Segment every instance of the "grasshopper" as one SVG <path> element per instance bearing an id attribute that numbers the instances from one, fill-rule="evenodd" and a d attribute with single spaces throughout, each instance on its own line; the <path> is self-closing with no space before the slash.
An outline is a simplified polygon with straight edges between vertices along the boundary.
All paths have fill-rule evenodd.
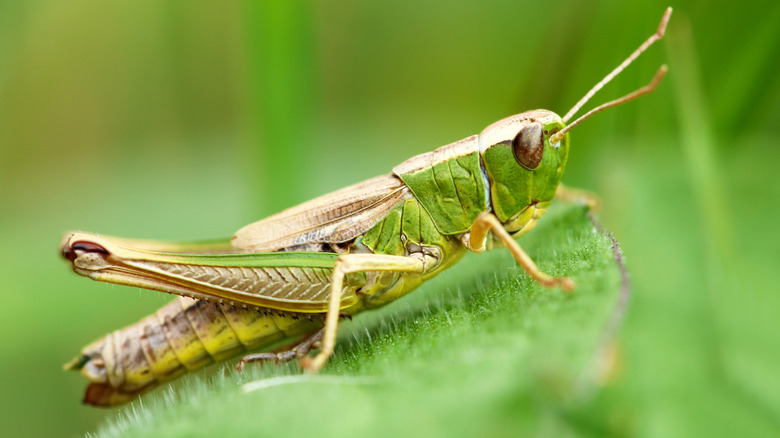
<path id="1" fill-rule="evenodd" d="M 296 342 L 282 351 L 248 354 L 237 364 L 240 371 L 246 363 L 265 360 L 284 361 L 298 359 L 307 372 L 318 372 L 333 354 L 339 319 L 392 302 L 456 263 L 468 251 L 479 253 L 493 247 L 506 246 L 527 274 L 544 286 L 573 290 L 574 280 L 544 274 L 515 240 L 532 229 L 555 197 L 581 197 L 560 185 L 569 150 L 569 130 L 593 114 L 653 91 L 667 70 L 662 65 L 649 85 L 596 108 L 567 125 L 568 121 L 593 95 L 664 34 L 672 10 L 667 9 L 655 33 L 616 68 L 599 82 L 563 117 L 546 110 L 529 111 L 497 121 L 477 134 L 412 158 L 393 168 L 392 172 L 328 194 L 246 226 L 227 241 L 187 244 L 122 239 L 72 232 L 65 236 L 61 251 L 76 273 L 99 281 L 140 287 L 181 296 L 140 322 L 113 332 L 85 347 L 65 368 L 80 371 L 90 381 L 83 402 L 101 407 L 124 403 L 162 382 L 242 352 L 267 348 L 286 340 Z"/>

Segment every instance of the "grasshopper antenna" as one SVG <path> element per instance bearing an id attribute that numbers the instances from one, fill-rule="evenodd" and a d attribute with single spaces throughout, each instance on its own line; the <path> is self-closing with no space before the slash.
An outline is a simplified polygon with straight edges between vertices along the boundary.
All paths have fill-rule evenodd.
<path id="1" fill-rule="evenodd" d="M 646 50 L 650 46 L 664 36 L 666 28 L 672 12 L 672 8 L 668 6 L 655 33 L 644 42 L 619 65 L 593 87 L 566 113 L 562 119 L 565 123 L 585 105 L 591 97 L 620 73 Z M 653 91 L 665 74 L 668 69 L 664 64 L 658 71 L 652 81 L 647 85 L 627 95 L 599 106 L 579 118 L 551 137 L 551 143 L 558 143 L 568 131 L 592 115 L 605 109 L 625 103 L 638 97 Z"/>
<path id="2" fill-rule="evenodd" d="M 550 137 L 550 143 L 555 144 L 560 142 L 565 134 L 577 125 L 591 116 L 605 109 L 619 105 L 627 102 L 649 93 L 655 89 L 669 69 L 663 64 L 656 73 L 651 82 L 645 86 L 617 99 L 603 104 L 589 111 L 561 130 L 557 132 Z"/>

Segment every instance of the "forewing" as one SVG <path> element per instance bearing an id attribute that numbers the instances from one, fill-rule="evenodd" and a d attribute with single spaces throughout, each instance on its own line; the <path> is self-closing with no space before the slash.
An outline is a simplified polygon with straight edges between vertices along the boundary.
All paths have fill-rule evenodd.
<path id="1" fill-rule="evenodd" d="M 313 243 L 340 243 L 349 241 L 359 236 L 376 224 L 394 207 L 411 193 L 400 179 L 391 174 L 374 178 L 320 197 L 251 224 L 239 230 L 232 239 L 233 246 L 249 252 L 266 252 Z"/>

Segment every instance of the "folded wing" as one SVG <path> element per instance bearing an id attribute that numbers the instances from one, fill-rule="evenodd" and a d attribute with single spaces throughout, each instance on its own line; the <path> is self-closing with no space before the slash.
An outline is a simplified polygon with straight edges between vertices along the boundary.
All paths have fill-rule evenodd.
<path id="1" fill-rule="evenodd" d="M 356 184 L 309 201 L 249 225 L 239 230 L 232 239 L 233 246 L 248 252 L 269 252 L 314 243 L 341 243 L 349 241 L 359 236 L 376 224 L 394 207 L 401 201 L 412 194 L 400 179 L 391 174 L 378 177 Z"/>

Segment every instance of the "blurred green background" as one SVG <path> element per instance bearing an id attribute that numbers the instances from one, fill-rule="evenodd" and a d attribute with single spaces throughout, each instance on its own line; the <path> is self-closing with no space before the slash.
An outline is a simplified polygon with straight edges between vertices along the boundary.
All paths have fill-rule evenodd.
<path id="1" fill-rule="evenodd" d="M 321 194 L 387 171 L 406 158 L 476 133 L 497 119 L 529 109 L 546 108 L 561 114 L 654 30 L 667 2 L 577 1 L 285 2 L 33 1 L 0 2 L 0 322 L 0 421 L 4 436 L 75 436 L 94 429 L 108 413 L 79 405 L 84 383 L 78 375 L 61 372 L 61 365 L 96 337 L 140 318 L 170 299 L 166 296 L 92 282 L 72 274 L 56 252 L 63 232 L 81 230 L 130 237 L 176 240 L 227 236 L 249 222 Z M 661 63 L 669 63 L 670 74 L 656 92 L 636 102 L 600 114 L 573 131 L 571 155 L 564 183 L 596 191 L 605 202 L 600 217 L 622 242 L 636 290 L 620 337 L 622 372 L 594 402 L 606 405 L 605 421 L 623 422 L 635 436 L 732 435 L 745 431 L 780 430 L 780 297 L 776 272 L 780 258 L 778 163 L 780 124 L 780 4 L 766 0 L 740 3 L 677 1 L 667 37 L 595 97 L 589 107 L 644 85 Z"/>

